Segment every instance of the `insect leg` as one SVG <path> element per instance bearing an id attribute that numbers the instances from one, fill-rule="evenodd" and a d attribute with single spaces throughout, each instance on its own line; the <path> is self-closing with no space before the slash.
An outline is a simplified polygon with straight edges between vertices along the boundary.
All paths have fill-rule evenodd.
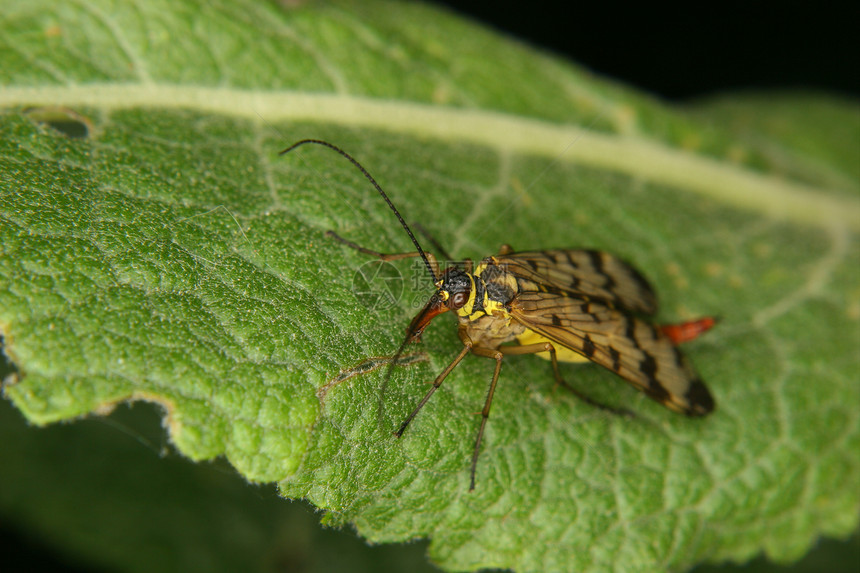
<path id="1" fill-rule="evenodd" d="M 406 428 L 419 412 L 442 383 L 447 376 L 459 363 L 471 349 L 471 344 L 467 344 L 463 349 L 455 358 L 437 377 L 434 381 L 433 385 L 416 407 L 402 423 L 394 434 L 397 438 L 401 437 Z"/>
<path id="2" fill-rule="evenodd" d="M 380 259 L 384 261 L 392 261 L 410 258 L 420 257 L 421 253 L 417 252 L 401 253 L 392 253 L 390 254 L 382 253 L 368 249 L 337 235 L 334 231 L 329 230 L 324 234 L 360 252 Z M 424 253 L 437 277 L 440 275 L 439 271 L 439 267 L 435 257 L 432 253 Z"/>
<path id="3" fill-rule="evenodd" d="M 558 365 L 557 354 L 553 345 L 548 341 L 520 346 L 500 346 L 499 348 L 505 355 L 526 354 L 533 354 L 543 352 L 549 352 L 554 375 L 556 383 L 564 387 L 586 403 L 606 411 L 616 414 L 629 417 L 635 417 L 634 413 L 628 409 L 620 408 L 616 408 L 602 404 L 592 399 L 571 386 L 562 378 Z"/>
<path id="4" fill-rule="evenodd" d="M 471 478 L 469 491 L 475 490 L 475 480 L 477 464 L 482 438 L 489 414 L 504 354 L 497 349 L 491 349 L 476 347 L 472 349 L 474 354 L 491 358 L 496 359 L 496 364 L 493 376 L 488 392 L 484 407 L 481 413 L 482 418 L 476 440 L 472 458 L 471 469 Z"/>

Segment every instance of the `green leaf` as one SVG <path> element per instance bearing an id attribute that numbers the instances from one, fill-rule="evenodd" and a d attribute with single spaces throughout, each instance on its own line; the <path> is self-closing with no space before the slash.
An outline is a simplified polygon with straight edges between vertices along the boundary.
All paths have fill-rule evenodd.
<path id="1" fill-rule="evenodd" d="M 0 327 L 4 352 L 17 369 L 4 392 L 35 425 L 106 413 L 123 401 L 159 403 L 171 444 L 194 461 L 224 456 L 248 481 L 278 482 L 281 492 L 324 509 L 326 524 L 351 524 L 373 543 L 429 538 L 431 559 L 449 571 L 501 566 L 518 570 L 679 570 L 702 561 L 745 560 L 762 551 L 779 562 L 799 559 L 820 535 L 846 536 L 857 527 L 860 432 L 858 398 L 860 177 L 854 153 L 860 143 L 860 114 L 856 103 L 809 95 L 734 96 L 675 110 L 426 6 L 372 2 L 274 6 L 248 2 L 62 6 L 32 1 L 7 4 L 0 37 L 0 174 Z M 468 492 L 470 454 L 493 363 L 468 356 L 398 441 L 390 435 L 460 348 L 453 323 L 440 316 L 385 386 L 383 360 L 398 348 L 406 323 L 433 290 L 423 268 L 403 262 L 384 269 L 397 304 L 367 294 L 364 256 L 324 236 L 329 229 L 372 249 L 394 252 L 412 248 L 387 207 L 355 168 L 330 150 L 307 147 L 281 158 L 277 151 L 306 136 L 332 141 L 352 153 L 374 174 L 409 221 L 420 223 L 456 257 L 483 258 L 507 241 L 520 249 L 585 246 L 606 250 L 636 263 L 661 293 L 663 322 L 717 314 L 721 325 L 685 350 L 719 401 L 715 414 L 695 421 L 667 411 L 594 365 L 563 365 L 563 376 L 596 400 L 636 411 L 635 419 L 613 417 L 554 387 L 548 363 L 530 355 L 505 360 L 480 458 L 477 491 Z"/>

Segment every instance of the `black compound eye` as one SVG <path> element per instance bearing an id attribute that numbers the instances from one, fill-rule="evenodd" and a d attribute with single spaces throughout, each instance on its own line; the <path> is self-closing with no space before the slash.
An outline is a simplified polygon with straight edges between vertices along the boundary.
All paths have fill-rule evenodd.
<path id="1" fill-rule="evenodd" d="M 464 292 L 456 292 L 451 298 L 450 304 L 452 309 L 456 310 L 464 306 L 468 300 L 468 293 Z"/>

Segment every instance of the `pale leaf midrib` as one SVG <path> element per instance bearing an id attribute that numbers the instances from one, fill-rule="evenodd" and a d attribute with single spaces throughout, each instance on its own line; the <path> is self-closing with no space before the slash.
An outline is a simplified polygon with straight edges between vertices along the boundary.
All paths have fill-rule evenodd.
<path id="1" fill-rule="evenodd" d="M 412 134 L 439 139 L 474 143 L 515 153 L 542 155 L 551 159 L 596 167 L 641 178 L 708 197 L 723 204 L 781 219 L 831 230 L 849 228 L 860 231 L 860 203 L 828 190 L 757 173 L 738 165 L 720 161 L 667 146 L 657 141 L 634 136 L 599 133 L 571 125 L 562 125 L 497 112 L 463 109 L 392 100 L 373 99 L 355 96 L 290 92 L 264 92 L 233 89 L 152 85 L 92 85 L 55 87 L 6 87 L 0 94 L 0 107 L 51 105 L 92 107 L 111 110 L 141 107 L 192 109 L 264 122 L 295 121 L 314 121 Z"/>

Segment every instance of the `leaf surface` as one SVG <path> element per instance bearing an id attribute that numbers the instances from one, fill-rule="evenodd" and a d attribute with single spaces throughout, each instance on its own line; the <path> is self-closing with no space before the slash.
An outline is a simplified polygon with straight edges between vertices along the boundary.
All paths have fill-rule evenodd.
<path id="1" fill-rule="evenodd" d="M 325 509 L 327 524 L 351 523 L 372 543 L 429 537 L 432 560 L 450 571 L 502 566 L 518 570 L 637 571 L 680 569 L 701 561 L 744 560 L 761 551 L 780 561 L 798 559 L 820 535 L 846 535 L 857 526 L 860 439 L 858 401 L 860 174 L 846 151 L 860 142 L 858 105 L 811 95 L 735 96 L 676 110 L 428 7 L 371 2 L 275 6 L 248 2 L 52 5 L 10 2 L 3 24 L 0 105 L 0 323 L 5 353 L 20 372 L 4 392 L 32 423 L 45 424 L 108 411 L 120 402 L 143 400 L 162 405 L 171 443 L 194 461 L 223 456 L 249 481 L 278 482 L 282 493 Z M 327 139 L 349 151 L 380 181 L 409 222 L 420 222 L 455 257 L 483 258 L 507 242 L 519 249 L 586 247 L 606 250 L 634 263 L 656 285 L 664 323 L 717 314 L 719 328 L 684 348 L 719 402 L 714 415 L 696 421 L 668 412 L 594 365 L 565 365 L 565 379 L 598 401 L 636 411 L 635 419 L 613 417 L 553 387 L 550 364 L 530 355 L 505 360 L 478 468 L 478 489 L 468 493 L 469 458 L 493 363 L 468 356 L 398 441 L 390 435 L 460 347 L 452 321 L 440 316 L 385 386 L 383 360 L 397 348 L 407 322 L 433 290 L 424 269 L 407 261 L 383 268 L 384 289 L 365 282 L 380 266 L 324 236 L 329 228 L 365 247 L 392 252 L 411 250 L 407 237 L 362 175 L 330 150 L 308 147 L 282 158 L 277 151 L 304 137 Z M 87 131 L 74 139 L 55 129 L 58 116 Z"/>

